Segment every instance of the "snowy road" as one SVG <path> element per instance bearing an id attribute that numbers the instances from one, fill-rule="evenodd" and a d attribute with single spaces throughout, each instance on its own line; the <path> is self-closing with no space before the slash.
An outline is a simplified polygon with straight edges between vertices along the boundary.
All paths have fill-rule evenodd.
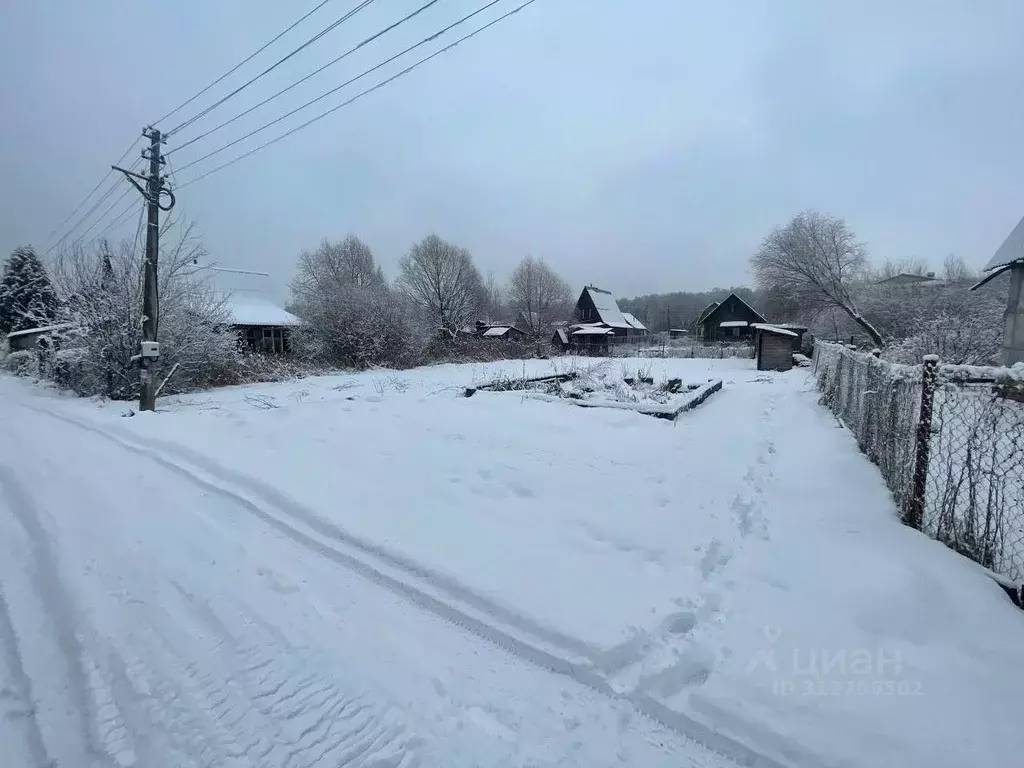
<path id="1" fill-rule="evenodd" d="M 131 440 L 6 390 L 0 413 L 0 738 L 6 765 L 113 766 L 533 766 L 554 765 L 719 766 L 735 764 L 685 738 L 681 730 L 713 742 L 713 736 L 665 724 L 615 693 L 575 661 L 572 640 L 502 615 L 501 609 L 303 515 L 259 485 L 207 463 Z M 744 764 L 773 765 L 725 741 L 717 746 Z"/>

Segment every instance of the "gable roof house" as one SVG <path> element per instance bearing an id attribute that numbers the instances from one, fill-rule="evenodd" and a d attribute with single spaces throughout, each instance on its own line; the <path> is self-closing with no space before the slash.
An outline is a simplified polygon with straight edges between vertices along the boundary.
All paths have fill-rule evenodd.
<path id="1" fill-rule="evenodd" d="M 611 335 L 620 337 L 643 336 L 648 334 L 648 329 L 633 314 L 621 312 L 613 295 L 609 292 L 591 285 L 584 288 L 576 304 L 574 315 L 579 323 L 583 324 L 601 326 L 612 331 Z"/>
<path id="2" fill-rule="evenodd" d="M 737 341 L 750 339 L 754 334 L 753 323 L 768 323 L 764 317 L 733 292 L 719 304 L 706 308 L 699 318 L 696 325 L 697 337 L 703 341 Z"/>

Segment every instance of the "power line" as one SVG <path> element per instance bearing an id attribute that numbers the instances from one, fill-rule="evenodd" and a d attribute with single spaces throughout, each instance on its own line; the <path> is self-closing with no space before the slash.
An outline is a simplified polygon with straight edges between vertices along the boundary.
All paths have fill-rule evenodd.
<path id="1" fill-rule="evenodd" d="M 217 85 L 276 42 L 293 29 L 326 5 L 330 0 L 324 0 L 276 36 L 194 95 L 173 109 L 158 120 L 154 122 L 154 125 L 162 122 L 173 115 Z"/>
<path id="2" fill-rule="evenodd" d="M 114 171 L 112 169 L 107 171 L 97 184 L 75 208 L 46 238 L 45 243 L 49 243 L 57 233 L 61 231 L 64 227 L 78 212 L 86 203 L 103 185 Z M 118 165 L 122 163 L 139 141 L 141 137 L 137 137 L 114 164 Z M 81 223 L 81 219 L 69 232 L 74 230 Z M 83 221 L 89 214 L 87 213 L 83 218 Z"/>
<path id="3" fill-rule="evenodd" d="M 206 172 L 180 185 L 178 189 L 182 189 L 223 169 L 311 125 L 336 111 L 381 88 L 412 71 L 423 64 L 455 47 L 536 2 L 536 0 L 528 0 L 512 10 L 428 56 L 418 61 L 394 75 L 366 89 L 348 100 L 325 111 L 311 119 L 229 161 Z M 195 164 L 198 160 L 183 167 L 179 170 Z"/>
<path id="4" fill-rule="evenodd" d="M 116 218 L 103 226 L 103 228 L 90 240 L 86 241 L 85 238 L 90 232 L 106 220 L 109 214 L 127 195 L 131 191 L 131 187 L 126 187 L 122 192 L 100 216 L 96 218 L 90 226 L 75 239 L 76 242 L 90 244 L 111 227 L 116 222 Z M 94 209 L 113 193 L 117 188 L 116 182 L 99 201 L 94 205 Z M 141 160 L 137 160 L 130 167 L 133 171 L 139 167 Z M 56 247 L 68 237 L 71 232 L 51 247 L 51 250 Z"/>
<path id="5" fill-rule="evenodd" d="M 113 184 L 109 186 L 105 193 L 97 199 L 87 212 L 77 220 L 73 226 L 67 230 L 63 236 L 54 242 L 46 249 L 45 254 L 48 254 L 67 240 L 74 232 L 77 228 L 87 221 L 90 217 L 117 189 L 119 180 L 115 179 Z M 97 222 L 101 220 L 97 218 Z"/>
<path id="6" fill-rule="evenodd" d="M 107 216 L 129 193 L 133 191 L 133 187 L 127 186 L 122 193 L 92 225 L 84 232 L 79 236 L 78 240 L 81 241 L 99 224 L 105 220 Z M 110 222 L 100 233 L 107 231 L 113 222 Z"/>
<path id="7" fill-rule="evenodd" d="M 137 203 L 133 201 L 113 219 L 105 226 L 94 235 L 92 239 L 86 243 L 86 246 L 99 239 L 112 228 L 125 220 L 135 207 Z M 145 210 L 144 204 L 141 210 Z"/>
<path id="8" fill-rule="evenodd" d="M 179 170 L 185 170 L 253 136 L 286 119 L 383 67 L 410 52 L 434 40 L 470 19 L 502 1 L 503 0 L 492 0 L 488 3 L 453 23 L 378 64 L 365 70 L 358 75 L 273 120 L 179 168 Z M 500 17 L 495 21 L 501 21 L 531 3 L 526 3 Z M 496 22 L 493 22 L 471 34 L 476 34 Z M 416 63 L 413 68 L 434 57 L 433 56 Z M 450 48 L 471 36 L 470 35 L 455 42 Z M 385 84 L 396 78 L 390 78 Z M 377 86 L 371 90 L 376 90 Z"/>
<path id="9" fill-rule="evenodd" d="M 214 103 L 202 110 L 197 114 L 167 132 L 165 138 L 171 136 L 204 116 L 233 97 L 252 84 L 318 40 L 374 2 L 376 0 L 363 0 L 356 7 L 325 28 L 269 67 Z"/>
<path id="10" fill-rule="evenodd" d="M 371 36 L 366 38 L 339 56 L 255 105 L 199 135 L 179 145 L 165 154 L 167 156 L 204 138 L 226 126 L 247 115 L 341 61 L 353 53 L 417 16 L 441 0 L 431 0 L 416 10 Z"/>

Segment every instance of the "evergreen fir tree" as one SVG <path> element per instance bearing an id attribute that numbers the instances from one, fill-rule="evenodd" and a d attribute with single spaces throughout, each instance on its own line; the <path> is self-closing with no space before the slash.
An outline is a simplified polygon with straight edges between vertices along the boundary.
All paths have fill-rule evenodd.
<path id="1" fill-rule="evenodd" d="M 0 285 L 0 331 L 8 333 L 47 325 L 55 321 L 60 306 L 44 265 L 31 247 L 20 247 L 15 249 L 5 263 Z"/>

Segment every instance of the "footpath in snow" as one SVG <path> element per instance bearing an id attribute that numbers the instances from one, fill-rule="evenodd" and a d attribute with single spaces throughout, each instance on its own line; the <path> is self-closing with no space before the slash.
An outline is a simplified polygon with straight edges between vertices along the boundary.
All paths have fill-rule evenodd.
<path id="1" fill-rule="evenodd" d="M 502 375 L 541 375 L 574 363 L 538 361 L 327 377 L 167 399 L 161 413 L 121 418 L 128 406 L 65 399 L 13 379 L 2 379 L 4 554 L 0 635 L 11 686 L 19 748 L 33 756 L 68 735 L 65 756 L 83 749 L 129 764 L 190 764 L 156 758 L 209 749 L 196 765 L 220 765 L 214 755 L 271 766 L 292 753 L 305 766 L 322 746 L 355 750 L 343 713 L 366 712 L 364 753 L 441 765 L 720 765 L 722 761 L 765 766 L 1009 765 L 1020 758 L 1016 702 L 1024 685 L 1024 618 L 978 568 L 899 524 L 877 472 L 818 401 L 807 373 L 758 374 L 748 360 L 610 362 L 689 382 L 724 378 L 724 389 L 673 423 L 621 410 L 583 409 L 508 392 L 462 397 L 462 388 Z M 73 699 L 62 712 L 18 716 L 70 678 Z M 32 630 L 49 640 L 29 649 L 23 638 Z M 28 581 L 32 572 L 63 575 Z"/>

